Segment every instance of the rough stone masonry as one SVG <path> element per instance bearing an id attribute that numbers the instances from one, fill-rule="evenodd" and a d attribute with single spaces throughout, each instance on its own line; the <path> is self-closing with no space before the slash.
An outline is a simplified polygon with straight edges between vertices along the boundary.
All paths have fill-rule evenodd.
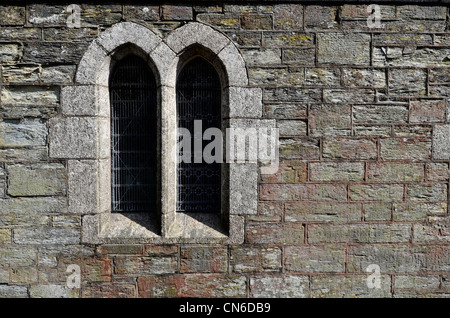
<path id="1" fill-rule="evenodd" d="M 241 3 L 188 1 L 158 5 L 132 4 L 79 4 L 80 26 L 68 25 L 69 4 L 15 3 L 4 2 L 0 7 L 0 65 L 1 69 L 0 144 L 0 297 L 399 297 L 450 297 L 450 218 L 449 214 L 450 112 L 450 31 L 449 8 L 445 4 L 423 5 L 418 2 L 391 4 L 382 1 L 377 8 L 381 17 L 379 28 L 369 27 L 367 4 L 326 3 L 310 4 L 306 1 L 260 1 Z M 82 241 L 84 212 L 75 213 L 68 208 L 69 175 L 67 159 L 55 159 L 49 155 L 49 120 L 61 115 L 61 89 L 74 84 L 74 77 L 83 55 L 98 35 L 124 20 L 146 26 L 162 39 L 188 22 L 203 23 L 222 33 L 236 45 L 244 59 L 250 88 L 262 89 L 262 119 L 275 120 L 280 133 L 280 165 L 277 174 L 258 176 L 257 213 L 244 215 L 243 242 L 238 244 L 145 243 L 93 244 Z M 368 267 L 374 264 L 379 268 L 379 286 L 368 285 Z M 86 127 L 74 125 L 81 135 Z"/>

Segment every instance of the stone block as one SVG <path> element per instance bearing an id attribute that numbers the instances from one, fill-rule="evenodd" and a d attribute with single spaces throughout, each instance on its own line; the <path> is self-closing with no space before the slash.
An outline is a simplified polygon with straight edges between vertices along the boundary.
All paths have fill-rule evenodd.
<path id="1" fill-rule="evenodd" d="M 285 268 L 287 271 L 315 273 L 318 272 L 332 272 L 337 273 L 345 271 L 345 256 L 346 252 L 344 247 L 329 245 L 321 245 L 319 246 L 290 246 L 285 248 L 284 257 Z"/>
<path id="2" fill-rule="evenodd" d="M 101 283 L 90 284 L 82 287 L 81 298 L 134 298 L 136 294 L 136 284 L 134 283 L 119 282 L 115 283 L 105 283 L 99 282 Z"/>
<path id="3" fill-rule="evenodd" d="M 432 292 L 439 292 L 440 286 L 440 278 L 436 275 L 434 276 L 430 275 L 426 275 L 420 276 L 411 274 L 409 275 L 396 275 L 394 285 L 394 292 L 397 297 L 403 298 L 410 293 L 411 297 L 427 297 L 425 293 Z M 439 297 L 438 294 L 433 297 Z"/>
<path id="4" fill-rule="evenodd" d="M 346 4 L 340 7 L 340 18 L 347 20 L 362 20 L 366 21 L 370 13 L 367 12 L 367 5 L 362 5 Z M 380 5 L 380 10 L 382 19 L 392 19 L 396 18 L 396 7 L 388 5 Z"/>
<path id="5" fill-rule="evenodd" d="M 410 123 L 427 123 L 444 122 L 446 118 L 445 114 L 447 108 L 447 104 L 445 100 L 419 100 L 415 101 L 410 101 Z"/>
<path id="6" fill-rule="evenodd" d="M 450 83 L 450 70 L 447 68 L 437 68 L 435 69 L 430 69 L 429 78 L 429 82 L 433 84 L 442 83 Z M 450 45 L 450 40 L 449 43 Z"/>
<path id="7" fill-rule="evenodd" d="M 262 116 L 262 90 L 258 88 L 230 87 L 228 95 L 229 97 L 228 104 L 229 110 L 229 114 L 225 117 L 236 118 L 258 118 Z"/>
<path id="8" fill-rule="evenodd" d="M 39 65 L 5 65 L 1 67 L 2 73 L 2 82 L 6 84 L 22 84 L 35 83 L 39 81 L 40 69 Z"/>
<path id="9" fill-rule="evenodd" d="M 248 85 L 248 79 L 245 62 L 242 56 L 234 44 L 230 42 L 230 43 L 223 48 L 223 49 L 217 56 L 223 64 L 229 76 L 229 86 L 244 86 Z"/>
<path id="10" fill-rule="evenodd" d="M 253 30 L 271 30 L 273 25 L 272 16 L 267 14 L 250 14 L 246 15 L 242 15 L 240 18 L 241 27 L 242 29 Z"/>
<path id="11" fill-rule="evenodd" d="M 283 202 L 260 202 L 258 205 L 258 215 L 251 219 L 249 220 L 254 220 L 258 222 L 267 221 L 280 222 L 284 213 L 284 206 Z"/>
<path id="12" fill-rule="evenodd" d="M 18 228 L 13 230 L 13 239 L 14 243 L 21 244 L 80 244 L 80 229 L 63 228 L 49 227 L 44 227 L 40 226 L 31 229 L 29 228 Z"/>
<path id="13" fill-rule="evenodd" d="M 202 273 L 225 272 L 228 270 L 228 252 L 226 248 L 221 247 L 199 246 L 195 246 L 191 247 L 182 247 L 180 257 L 180 271 L 183 273 Z"/>
<path id="14" fill-rule="evenodd" d="M 309 123 L 310 135 L 314 137 L 331 136 L 345 136 L 351 134 L 351 107 L 347 105 L 339 105 L 322 104 L 318 105 L 311 105 L 309 111 Z"/>
<path id="15" fill-rule="evenodd" d="M 351 87 L 357 87 L 386 88 L 386 74 L 385 70 L 377 69 L 361 69 L 343 68 L 342 73 L 343 85 Z"/>
<path id="16" fill-rule="evenodd" d="M 321 29 L 319 30 L 328 29 L 335 29 L 338 25 L 336 17 L 337 17 L 338 8 L 333 6 L 327 6 L 309 5 L 305 6 L 304 19 L 304 24 L 306 29 Z"/>
<path id="17" fill-rule="evenodd" d="M 303 244 L 304 242 L 305 232 L 303 224 L 299 223 L 285 223 L 253 222 L 248 222 L 246 229 L 246 242 L 250 244 Z"/>
<path id="18" fill-rule="evenodd" d="M 51 217 L 47 215 L 41 215 L 33 212 L 32 210 L 31 214 L 27 214 L 19 212 L 20 213 L 5 213 L 1 218 L 0 225 L 7 227 L 27 227 L 42 226 L 49 225 L 51 221 Z M 5 236 L 5 239 L 8 240 L 7 236 Z"/>
<path id="19" fill-rule="evenodd" d="M 319 64 L 354 65 L 370 65 L 370 36 L 366 34 L 361 34 L 357 33 L 353 34 L 335 33 L 319 33 L 317 45 L 318 54 L 317 59 Z"/>
<path id="20" fill-rule="evenodd" d="M 176 20 L 174 21 L 192 20 L 193 18 L 193 7 L 189 5 L 165 5 L 161 6 L 161 16 L 162 20 Z"/>
<path id="21" fill-rule="evenodd" d="M 408 107 L 401 105 L 363 105 L 359 106 L 353 106 L 353 113 L 352 111 L 353 121 L 351 122 L 358 124 L 380 124 L 397 123 L 401 124 L 403 123 L 407 123 L 408 119 Z"/>
<path id="22" fill-rule="evenodd" d="M 367 180 L 373 182 L 373 181 L 388 182 L 419 182 L 424 180 L 424 166 L 421 164 L 413 164 L 391 163 L 369 163 L 368 168 L 368 173 Z"/>
<path id="23" fill-rule="evenodd" d="M 260 200 L 275 201 L 283 200 L 290 201 L 295 200 L 318 201 L 347 201 L 347 190 L 345 184 L 319 184 L 310 183 L 306 184 L 261 184 L 259 190 Z"/>
<path id="24" fill-rule="evenodd" d="M 264 48 L 262 49 L 242 49 L 243 58 L 248 65 L 277 65 L 281 64 L 281 53 L 280 49 L 268 48 Z"/>
<path id="25" fill-rule="evenodd" d="M 281 268 L 281 250 L 278 248 L 259 248 L 233 247 L 231 250 L 230 264 L 233 272 L 243 273 L 248 272 L 258 272 L 279 271 Z"/>
<path id="26" fill-rule="evenodd" d="M 388 137 L 392 135 L 391 127 L 387 126 L 373 126 L 359 125 L 355 124 L 353 127 L 353 132 L 355 136 L 360 137 Z"/>
<path id="27" fill-rule="evenodd" d="M 279 68 L 271 67 L 267 68 L 259 67 L 249 68 L 249 81 L 251 85 L 274 85 L 279 86 L 302 85 L 304 82 L 304 70 L 301 68 Z"/>
<path id="28" fill-rule="evenodd" d="M 414 45 L 418 46 L 423 45 L 429 45 L 433 44 L 433 40 L 431 34 L 416 34 L 413 36 L 406 36 L 402 34 L 380 33 L 382 34 L 375 34 L 373 40 L 374 45 L 380 46 L 383 45 Z"/>
<path id="29" fill-rule="evenodd" d="M 421 244 L 427 244 L 434 245 L 447 244 L 450 240 L 450 223 L 448 217 L 443 217 L 439 218 L 435 217 L 430 223 L 424 224 L 420 224 L 416 223 L 413 225 L 414 235 L 413 242 Z"/>
<path id="30" fill-rule="evenodd" d="M 2 6 L 4 5 L 0 6 L 0 25 L 14 25 L 18 26 L 26 24 L 25 23 L 25 18 L 26 14 L 24 6 Z"/>
<path id="31" fill-rule="evenodd" d="M 346 104 L 365 103 L 370 103 L 375 101 L 375 93 L 373 89 L 352 88 L 354 89 L 324 89 L 323 98 L 326 103 Z"/>
<path id="32" fill-rule="evenodd" d="M 26 286 L 8 285 L 0 285 L 0 298 L 28 298 L 28 289 Z"/>
<path id="33" fill-rule="evenodd" d="M 306 276 L 285 275 L 279 276 L 250 277 L 250 287 L 251 295 L 256 298 L 305 298 L 309 297 L 309 278 Z"/>
<path id="34" fill-rule="evenodd" d="M 392 297 L 391 286 L 391 277 L 388 275 L 381 275 L 380 279 L 381 283 L 381 288 L 368 288 L 368 274 L 364 275 L 344 275 L 346 276 L 338 275 L 329 276 L 319 275 L 313 277 L 310 285 L 312 297 L 319 298 L 387 298 Z"/>
<path id="35" fill-rule="evenodd" d="M 138 280 L 138 289 L 140 297 L 192 297 L 198 298 L 211 297 L 216 298 L 245 297 L 246 293 L 246 277 L 237 275 L 221 274 L 212 273 L 214 274 L 187 274 L 180 277 L 179 275 L 159 276 L 154 276 L 140 277 Z"/>
<path id="36" fill-rule="evenodd" d="M 12 196 L 40 196 L 63 195 L 66 193 L 66 170 L 64 166 L 60 164 L 54 164 L 51 163 L 47 164 L 19 165 L 11 165 L 7 167 L 9 180 L 8 194 Z"/>
<path id="37" fill-rule="evenodd" d="M 110 58 L 108 58 L 105 51 L 96 41 L 92 41 L 81 59 L 78 64 L 78 67 L 76 75 L 76 83 L 83 84 L 107 84 L 107 79 L 102 77 L 106 74 L 101 74 L 100 68 L 106 63 L 110 63 Z"/>
<path id="38" fill-rule="evenodd" d="M 402 5 L 397 7 L 397 17 L 401 19 L 415 19 L 420 20 L 424 19 L 437 20 L 445 20 L 447 11 L 445 6 L 431 6 L 409 5 Z"/>
<path id="39" fill-rule="evenodd" d="M 109 208 L 110 187 L 102 188 L 100 180 L 102 178 L 108 178 L 110 166 L 109 160 L 101 160 L 100 162 L 95 160 L 69 160 L 68 165 L 68 185 L 69 211 L 73 213 L 78 213 L 87 214 L 105 211 Z"/>
<path id="40" fill-rule="evenodd" d="M 285 202 L 285 222 L 328 222 L 336 224 L 351 222 L 356 222 L 361 220 L 362 209 L 361 208 L 361 204 L 357 203 L 319 202 L 305 201 L 297 201 L 293 202 Z"/>
<path id="41" fill-rule="evenodd" d="M 97 86 L 89 85 L 87 86 L 64 86 L 61 91 L 61 110 L 64 115 L 73 116 L 102 116 L 106 117 L 109 116 L 109 94 L 108 89 L 102 86 Z"/>
<path id="42" fill-rule="evenodd" d="M 348 182 L 363 181 L 365 173 L 365 167 L 364 163 L 352 163 L 348 162 L 336 163 L 309 163 L 310 175 L 310 181 L 331 181 Z"/>
<path id="43" fill-rule="evenodd" d="M 390 221 L 392 218 L 392 205 L 391 203 L 383 202 L 373 202 L 369 203 L 365 203 L 363 204 L 364 214 L 364 221 Z"/>
<path id="44" fill-rule="evenodd" d="M 402 201 L 403 199 L 404 186 L 397 184 L 356 184 L 349 186 L 349 197 L 351 201 L 380 201 L 387 202 Z"/>
<path id="45" fill-rule="evenodd" d="M 260 47 L 262 42 L 262 37 L 260 32 L 246 31 L 231 30 L 226 32 L 230 38 L 231 38 L 234 43 L 241 47 Z"/>
<path id="46" fill-rule="evenodd" d="M 56 107 L 59 103 L 59 88 L 51 86 L 11 86 L 2 89 L 2 105 L 5 106 L 23 107 L 25 106 L 48 107 Z"/>
<path id="47" fill-rule="evenodd" d="M 113 4 L 111 5 L 105 4 L 101 5 L 81 4 L 81 16 L 82 26 L 86 25 L 89 26 L 109 26 L 119 22 L 122 20 L 123 13 L 122 12 L 122 5 Z"/>
<path id="48" fill-rule="evenodd" d="M 0 63 L 15 63 L 19 61 L 21 59 L 22 55 L 22 48 L 20 45 L 16 44 L 1 44 L 0 47 Z"/>
<path id="49" fill-rule="evenodd" d="M 393 136 L 397 137 L 410 138 L 427 138 L 431 139 L 432 135 L 432 126 L 420 125 L 401 125 L 399 126 L 394 126 L 393 129 Z M 391 133 L 390 135 L 385 137 L 391 137 L 392 135 Z"/>
<path id="50" fill-rule="evenodd" d="M 305 85 L 321 85 L 329 87 L 340 86 L 340 81 L 341 73 L 340 69 L 334 68 L 305 68 Z"/>
<path id="51" fill-rule="evenodd" d="M 331 159 L 353 159 L 357 160 L 366 159 L 377 159 L 377 144 L 375 140 L 367 139 L 345 138 L 326 138 L 323 142 L 323 157 Z"/>
<path id="52" fill-rule="evenodd" d="M 391 69 L 390 73 L 389 82 L 389 93 L 395 95 L 400 95 L 404 96 L 413 95 L 426 95 L 426 72 L 422 70 L 418 69 Z"/>
<path id="53" fill-rule="evenodd" d="M 69 158 L 90 159 L 94 159 L 102 156 L 102 154 L 106 154 L 106 149 L 99 154 L 97 149 L 100 143 L 101 144 L 102 133 L 101 125 L 105 125 L 105 127 L 109 127 L 109 125 L 105 120 L 91 117 L 73 117 L 61 118 L 55 117 L 50 120 L 50 127 L 49 131 L 50 141 L 49 145 L 50 149 L 50 156 L 54 158 Z"/>
<path id="54" fill-rule="evenodd" d="M 426 164 L 426 168 L 427 180 L 432 181 L 448 181 L 450 176 L 449 164 L 445 163 L 428 163 L 430 164 Z"/>
<path id="55" fill-rule="evenodd" d="M 427 220 L 428 216 L 441 216 L 446 214 L 447 208 L 447 204 L 442 202 L 425 203 L 417 202 L 410 202 L 406 203 L 393 203 L 393 221 L 410 221 L 414 222 L 425 221 Z"/>
<path id="56" fill-rule="evenodd" d="M 283 64 L 301 65 L 310 66 L 315 66 L 315 48 L 309 47 L 305 48 L 299 47 L 301 48 L 282 48 L 282 60 Z"/>
<path id="57" fill-rule="evenodd" d="M 37 250 L 31 247 L 23 246 L 2 245 L 0 248 L 0 263 L 5 266 L 14 267 L 30 267 L 36 265 L 37 259 Z"/>
<path id="58" fill-rule="evenodd" d="M 371 264 L 379 264 L 382 273 L 416 273 L 420 271 L 447 271 L 448 267 L 450 255 L 448 246 L 414 246 L 401 244 L 399 245 L 383 245 L 368 245 L 352 246 L 348 252 L 348 271 L 351 273 L 365 273 L 367 267 Z"/>
<path id="59" fill-rule="evenodd" d="M 263 45 L 267 47 L 314 47 L 315 37 L 314 33 L 294 32 L 296 31 L 286 32 L 274 32 L 266 31 L 268 32 L 263 32 L 262 37 Z"/>
<path id="60" fill-rule="evenodd" d="M 395 56 L 389 56 L 387 48 L 383 47 L 374 47 L 373 56 L 373 62 L 374 66 L 393 66 L 416 67 L 424 68 L 425 67 L 433 67 L 444 66 L 443 62 L 450 53 L 450 49 L 443 47 L 432 48 L 410 47 L 409 46 L 400 50 L 399 54 L 395 54 Z M 414 70 L 419 74 L 419 80 L 420 76 L 421 70 Z M 415 88 L 418 85 L 423 85 L 423 83 L 415 84 Z M 405 70 L 402 72 L 413 71 L 413 70 Z M 405 89 L 405 83 L 402 88 Z M 410 83 L 414 86 L 414 82 Z"/>
<path id="61" fill-rule="evenodd" d="M 37 119 L 25 119 L 21 120 L 5 120 L 0 123 L 0 145 L 6 147 L 45 146 L 48 132 L 47 132 L 46 124 Z M 12 155 L 13 150 L 9 150 L 9 156 Z M 29 159 L 33 159 L 30 156 Z M 18 160 L 24 159 L 22 158 Z"/>
<path id="62" fill-rule="evenodd" d="M 308 243 L 406 243 L 410 241 L 411 237 L 411 226 L 407 224 L 348 224 L 344 225 L 324 224 L 316 224 L 308 226 Z"/>
<path id="63" fill-rule="evenodd" d="M 177 269 L 177 261 L 175 257 L 131 257 L 119 256 L 114 259 L 114 273 L 118 275 L 129 275 L 158 274 L 167 274 L 174 273 Z"/>
<path id="64" fill-rule="evenodd" d="M 204 23 L 225 30 L 231 30 L 240 28 L 240 18 L 233 14 L 209 13 L 199 13 L 196 17 L 196 21 Z"/>
<path id="65" fill-rule="evenodd" d="M 42 36 L 41 35 L 41 30 L 38 28 L 33 28 L 7 27 L 3 27 L 0 31 L 0 40 L 5 41 L 20 41 L 37 40 L 41 40 Z"/>
<path id="66" fill-rule="evenodd" d="M 297 120 L 283 120 L 277 122 L 277 126 L 279 130 L 279 135 L 282 137 L 303 136 L 307 136 L 307 125 L 305 121 Z"/>
<path id="67" fill-rule="evenodd" d="M 30 297 L 33 298 L 79 298 L 79 289 L 71 289 L 66 286 L 60 285 L 55 285 L 32 285 L 30 288 Z"/>
<path id="68" fill-rule="evenodd" d="M 265 117 L 269 118 L 280 119 L 293 119 L 306 118 L 307 114 L 307 105 L 300 103 L 295 103 L 284 102 L 280 103 L 267 103 L 263 104 Z"/>
<path id="69" fill-rule="evenodd" d="M 37 282 L 38 280 L 38 273 L 36 268 L 13 268 L 11 269 L 10 282 L 13 284 L 32 284 Z"/>
<path id="70" fill-rule="evenodd" d="M 299 4 L 278 4 L 273 7 L 274 30 L 301 30 L 303 27 L 303 6 Z"/>
<path id="71" fill-rule="evenodd" d="M 65 25 L 69 14 L 66 11 L 66 6 L 58 5 L 53 5 L 33 4 L 28 7 L 28 22 L 33 25 L 40 26 L 48 26 Z"/>
<path id="72" fill-rule="evenodd" d="M 12 243 L 12 239 L 11 230 L 9 229 L 0 229 L 0 244 L 10 244 Z M 2 276 L 0 270 L 0 282 Z M 2 220 L 0 224 L 2 224 L 4 223 L 3 220 Z"/>
<path id="73" fill-rule="evenodd" d="M 263 183 L 301 183 L 306 182 L 307 178 L 307 165 L 305 161 L 295 160 L 284 160 L 279 163 L 279 167 L 277 172 L 273 174 L 260 174 L 260 181 Z"/>
<path id="74" fill-rule="evenodd" d="M 423 138 L 388 138 L 380 140 L 381 157 L 385 160 L 427 160 L 431 158 L 431 140 Z"/>
<path id="75" fill-rule="evenodd" d="M 76 70 L 76 65 L 62 65 L 60 66 L 51 66 L 43 67 L 41 71 L 41 82 L 48 84 L 66 84 L 73 83 Z"/>
<path id="76" fill-rule="evenodd" d="M 146 5 L 125 5 L 124 8 L 124 17 L 126 20 L 155 21 L 159 20 L 160 16 L 160 7 L 156 5 L 144 6 Z"/>
<path id="77" fill-rule="evenodd" d="M 288 87 L 284 87 L 280 88 L 265 88 L 263 92 L 263 101 L 284 102 L 288 102 L 311 103 L 318 103 L 322 102 L 322 89 L 312 88 Z"/>
<path id="78" fill-rule="evenodd" d="M 74 42 L 90 42 L 96 38 L 99 34 L 99 30 L 95 28 L 84 27 L 76 28 L 69 28 L 63 29 L 59 28 L 55 28 L 49 27 L 51 28 L 43 28 L 43 36 L 46 41 L 53 42 L 53 41 L 57 42 L 61 41 Z"/>
<path id="79" fill-rule="evenodd" d="M 257 188 L 258 170 L 256 163 L 244 163 L 240 164 L 236 163 L 230 163 L 230 178 L 229 182 L 230 186 L 229 190 L 230 202 L 230 214 L 237 214 L 241 215 L 256 214 L 257 212 L 258 192 Z"/>
<path id="80" fill-rule="evenodd" d="M 447 185 L 440 183 L 435 183 L 433 184 L 414 184 L 408 185 L 407 194 L 407 200 L 416 201 L 434 202 L 443 201 L 447 201 Z"/>
<path id="81" fill-rule="evenodd" d="M 10 214 L 17 215 L 21 214 L 25 215 L 38 214 L 47 215 L 45 214 L 63 213 L 67 211 L 67 205 L 66 198 L 62 197 L 38 197 L 28 198 L 25 197 L 21 198 L 11 198 L 0 200 L 0 214 Z"/>
<path id="82" fill-rule="evenodd" d="M 58 63 L 61 64 L 78 64 L 88 47 L 89 43 L 65 42 L 28 42 L 24 44 L 22 61 L 26 63 L 36 63 L 46 65 Z"/>
<path id="83" fill-rule="evenodd" d="M 310 159 L 319 159 L 320 155 L 320 143 L 318 139 L 308 138 L 301 137 L 303 138 L 287 139 L 281 139 L 279 145 L 279 152 L 280 158 L 285 159 L 301 159 L 305 160 Z"/>

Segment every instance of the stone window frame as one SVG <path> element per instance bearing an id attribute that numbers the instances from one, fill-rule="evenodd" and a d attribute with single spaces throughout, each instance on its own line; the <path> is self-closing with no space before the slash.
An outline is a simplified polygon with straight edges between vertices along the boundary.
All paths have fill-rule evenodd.
<path id="1" fill-rule="evenodd" d="M 100 34 L 90 45 L 79 63 L 73 85 L 63 86 L 61 90 L 61 113 L 49 120 L 49 158 L 67 159 L 68 181 L 68 208 L 70 212 L 82 215 L 82 242 L 92 244 L 151 243 L 159 244 L 186 243 L 240 244 L 244 242 L 244 232 L 245 216 L 257 214 L 258 198 L 258 163 L 222 163 L 222 205 L 221 218 L 205 214 L 191 215 L 176 212 L 176 126 L 176 96 L 175 85 L 179 69 L 190 57 L 200 55 L 212 64 L 218 72 L 222 83 L 222 131 L 229 127 L 275 127 L 275 120 L 262 120 L 262 88 L 249 87 L 246 65 L 242 56 L 232 40 L 222 33 L 203 23 L 191 22 L 181 26 L 162 38 L 145 26 L 132 22 L 122 22 L 114 25 Z M 158 143 L 159 167 L 160 214 L 156 216 L 144 213 L 111 213 L 109 89 L 108 84 L 110 71 L 115 61 L 131 51 L 147 61 L 155 75 L 158 87 L 158 115 L 160 139 Z"/>

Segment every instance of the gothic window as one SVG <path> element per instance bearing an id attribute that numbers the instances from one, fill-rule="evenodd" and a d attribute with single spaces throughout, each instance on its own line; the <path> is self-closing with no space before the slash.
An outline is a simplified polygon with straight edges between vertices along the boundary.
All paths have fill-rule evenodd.
<path id="1" fill-rule="evenodd" d="M 205 160 L 203 151 L 209 142 L 208 138 L 203 138 L 204 132 L 211 128 L 221 129 L 221 86 L 219 77 L 213 66 L 203 58 L 197 57 L 187 63 L 182 69 L 177 79 L 176 87 L 177 107 L 177 119 L 178 129 L 183 128 L 190 132 L 190 144 L 179 152 L 188 151 L 188 155 L 180 153 L 178 157 L 177 176 L 177 212 L 197 212 L 220 213 L 221 209 L 221 163 Z M 214 152 L 219 151 L 221 154 L 221 149 L 212 149 L 212 156 L 216 157 Z"/>
<path id="2" fill-rule="evenodd" d="M 156 212 L 157 172 L 157 156 L 156 152 L 157 128 L 157 103 L 156 80 L 150 68 L 142 59 L 134 55 L 129 55 L 115 64 L 110 77 L 110 101 L 111 111 L 110 115 L 111 125 L 111 178 L 112 212 Z"/>

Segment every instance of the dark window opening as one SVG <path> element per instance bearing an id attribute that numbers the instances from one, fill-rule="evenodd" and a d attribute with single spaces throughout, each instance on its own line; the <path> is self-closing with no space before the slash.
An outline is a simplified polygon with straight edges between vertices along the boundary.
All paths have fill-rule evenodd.
<path id="1" fill-rule="evenodd" d="M 178 77 L 176 85 L 177 111 L 177 121 L 178 127 L 188 129 L 191 135 L 191 159 L 189 164 L 179 159 L 177 171 L 177 212 L 213 212 L 220 213 L 221 205 L 221 162 L 206 163 L 203 158 L 201 163 L 195 163 L 194 132 L 194 120 L 201 120 L 202 134 L 209 128 L 216 128 L 221 129 L 221 88 L 219 76 L 213 66 L 202 58 L 198 57 L 190 61 L 181 71 Z M 211 140 L 201 140 L 202 150 Z M 179 158 L 183 156 L 180 152 Z"/>
<path id="2" fill-rule="evenodd" d="M 110 77 L 111 131 L 111 162 L 112 212 L 156 212 L 157 182 L 157 101 L 156 80 L 149 66 L 139 57 L 131 55 L 121 60 L 115 65 Z"/>

